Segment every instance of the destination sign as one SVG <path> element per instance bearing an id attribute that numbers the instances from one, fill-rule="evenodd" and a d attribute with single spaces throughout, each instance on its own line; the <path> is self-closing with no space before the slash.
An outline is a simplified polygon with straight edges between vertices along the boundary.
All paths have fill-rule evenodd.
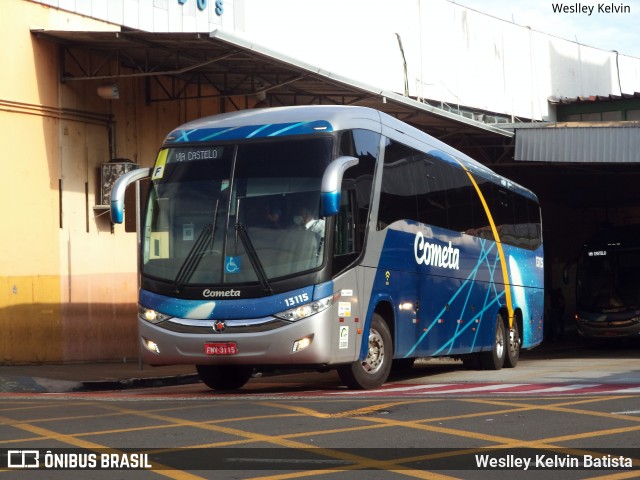
<path id="1" fill-rule="evenodd" d="M 222 158 L 224 147 L 206 147 L 208 148 L 186 149 L 172 149 L 169 158 L 169 163 L 178 162 L 204 160 L 212 160 Z"/>

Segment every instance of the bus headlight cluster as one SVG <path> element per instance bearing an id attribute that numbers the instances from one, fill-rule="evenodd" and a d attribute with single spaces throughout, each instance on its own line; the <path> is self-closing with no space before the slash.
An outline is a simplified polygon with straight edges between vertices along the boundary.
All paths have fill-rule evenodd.
<path id="1" fill-rule="evenodd" d="M 168 319 L 172 318 L 171 316 L 163 314 L 153 309 L 147 308 L 142 305 L 138 305 L 138 313 L 139 317 L 151 323 L 156 324 L 160 323 Z"/>
<path id="2" fill-rule="evenodd" d="M 334 296 L 332 295 L 322 299 L 298 306 L 282 312 L 274 314 L 275 317 L 294 322 L 311 316 L 325 310 L 333 304 L 334 300 Z"/>

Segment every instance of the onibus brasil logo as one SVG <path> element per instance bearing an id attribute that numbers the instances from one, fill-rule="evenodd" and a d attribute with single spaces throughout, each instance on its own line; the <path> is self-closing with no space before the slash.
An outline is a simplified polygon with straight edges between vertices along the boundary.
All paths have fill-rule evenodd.
<path id="1" fill-rule="evenodd" d="M 149 469 L 153 468 L 148 454 L 119 452 L 99 453 L 82 450 L 71 451 L 55 449 L 42 452 L 38 449 L 27 449 L 23 450 L 6 450 L 7 468 L 12 469 L 49 469 L 58 470 L 91 469 L 123 470 L 132 469 Z"/>

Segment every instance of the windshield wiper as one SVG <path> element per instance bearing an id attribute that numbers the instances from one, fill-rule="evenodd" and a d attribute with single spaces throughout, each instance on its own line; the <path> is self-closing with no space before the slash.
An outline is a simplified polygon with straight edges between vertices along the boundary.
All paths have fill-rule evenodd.
<path id="1" fill-rule="evenodd" d="M 174 289 L 176 293 L 179 293 L 185 283 L 189 281 L 189 280 L 197 268 L 203 256 L 211 242 L 208 233 L 213 232 L 213 224 L 207 224 L 200 233 L 191 249 L 187 255 L 174 280 Z"/>
<path id="2" fill-rule="evenodd" d="M 254 247 L 244 225 L 236 223 L 235 228 L 238 233 L 242 243 L 260 282 L 261 286 L 266 292 L 273 293 L 272 287 L 270 285 L 265 271 Z"/>
<path id="3" fill-rule="evenodd" d="M 265 292 L 272 293 L 274 292 L 268 280 L 266 273 L 249 236 L 244 225 L 236 221 L 235 228 L 237 233 L 242 243 L 262 287 Z M 236 218 L 239 219 L 240 203 L 240 198 L 237 199 Z"/>
<path id="4" fill-rule="evenodd" d="M 217 199 L 212 223 L 205 226 L 200 233 L 191 249 L 187 255 L 176 276 L 173 283 L 175 292 L 179 293 L 183 286 L 188 282 L 195 271 L 207 250 L 211 251 L 214 245 L 217 222 L 219 201 Z"/>

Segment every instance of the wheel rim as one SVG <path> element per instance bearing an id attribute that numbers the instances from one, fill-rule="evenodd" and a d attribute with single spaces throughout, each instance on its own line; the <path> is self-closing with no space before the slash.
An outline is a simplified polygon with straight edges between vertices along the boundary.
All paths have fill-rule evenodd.
<path id="1" fill-rule="evenodd" d="M 519 347 L 519 339 L 517 335 L 517 330 L 516 332 L 515 328 L 510 330 L 509 335 L 509 347 L 512 358 L 514 356 L 518 353 Z"/>
<path id="2" fill-rule="evenodd" d="M 377 330 L 371 328 L 369 335 L 369 346 L 367 356 L 365 360 L 362 364 L 363 369 L 369 374 L 375 374 L 381 369 L 384 362 L 384 343 L 382 337 Z"/>
<path id="3" fill-rule="evenodd" d="M 503 330 L 499 328 L 496 331 L 495 351 L 498 358 L 502 358 L 504 355 L 505 346 L 504 343 L 504 337 Z"/>

